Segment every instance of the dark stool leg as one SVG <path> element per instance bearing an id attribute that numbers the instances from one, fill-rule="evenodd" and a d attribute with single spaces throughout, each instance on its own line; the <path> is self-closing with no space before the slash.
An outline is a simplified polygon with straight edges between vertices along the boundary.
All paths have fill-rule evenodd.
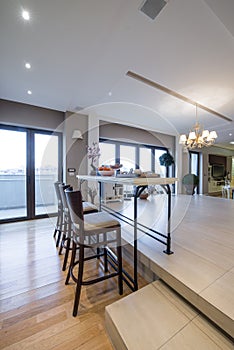
<path id="1" fill-rule="evenodd" d="M 58 230 L 58 235 L 56 243 L 56 247 L 58 247 L 60 242 L 61 236 L 61 230 Z"/>
<path id="2" fill-rule="evenodd" d="M 72 273 L 72 269 L 74 265 L 76 256 L 77 246 L 75 242 L 73 240 L 72 247 L 72 254 L 69 267 L 68 270 L 67 276 L 66 278 L 65 285 L 68 285 L 69 283 L 70 278 Z"/>
<path id="3" fill-rule="evenodd" d="M 118 246 L 117 249 L 118 265 L 118 273 L 119 271 L 118 278 L 118 284 L 119 294 L 122 295 L 123 293 L 123 285 L 122 268 L 122 250 L 121 246 Z"/>
<path id="4" fill-rule="evenodd" d="M 108 260 L 107 256 L 108 256 L 107 252 L 107 248 L 104 247 L 103 249 L 104 251 L 104 270 L 106 274 L 108 271 Z M 104 235 L 103 239 L 105 243 L 107 241 L 107 237 L 106 233 L 102 234 Z"/>
<path id="5" fill-rule="evenodd" d="M 69 222 L 67 224 L 67 233 L 66 238 L 64 242 L 65 253 L 63 265 L 62 270 L 64 271 L 66 270 L 67 260 L 68 262 L 69 253 L 71 249 L 70 246 L 71 248 L 71 239 L 72 231 L 71 226 L 71 222 L 69 219 Z"/>
<path id="6" fill-rule="evenodd" d="M 109 270 L 108 269 L 108 265 L 107 252 L 107 248 L 104 248 L 104 270 L 106 274 Z"/>
<path id="7" fill-rule="evenodd" d="M 57 220 L 55 228 L 53 237 L 55 238 L 56 236 L 57 231 L 58 233 L 59 221 L 59 214 L 58 212 Z"/>
<path id="8" fill-rule="evenodd" d="M 67 222 L 65 219 L 63 232 L 62 239 L 60 244 L 59 255 L 63 254 L 62 253 L 62 252 L 66 238 L 67 234 L 68 227 Z"/>
<path id="9" fill-rule="evenodd" d="M 71 239 L 69 236 L 66 240 L 65 253 L 63 264 L 62 271 L 65 271 L 66 269 L 66 267 L 68 259 L 70 248 L 71 243 Z"/>
<path id="10" fill-rule="evenodd" d="M 121 230 L 118 230 L 117 233 L 117 250 L 118 268 L 118 284 L 119 294 L 122 295 L 123 293 L 123 279 L 122 262 L 122 254 L 121 237 Z"/>
<path id="11" fill-rule="evenodd" d="M 80 245 L 79 258 L 79 264 L 78 277 L 77 281 L 75 297 L 73 311 L 73 315 L 74 317 L 77 316 L 79 303 L 80 299 L 81 289 L 83 277 L 84 261 L 84 245 Z"/>
<path id="12" fill-rule="evenodd" d="M 55 230 L 56 230 L 56 234 L 58 231 L 58 234 L 56 242 L 56 247 L 58 247 L 60 242 L 61 236 L 62 227 L 63 219 L 63 214 L 61 211 L 58 216 L 58 223 Z"/>

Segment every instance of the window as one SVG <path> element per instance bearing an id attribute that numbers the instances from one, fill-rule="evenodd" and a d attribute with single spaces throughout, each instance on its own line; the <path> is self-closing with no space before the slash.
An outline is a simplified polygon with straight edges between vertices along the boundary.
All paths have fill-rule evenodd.
<path id="1" fill-rule="evenodd" d="M 120 171 L 125 171 L 129 172 L 131 168 L 135 169 L 139 168 L 143 171 L 151 171 L 159 174 L 163 177 L 167 177 L 167 168 L 163 166 L 160 166 L 159 157 L 164 153 L 168 151 L 166 148 L 149 145 L 141 145 L 104 139 L 100 139 L 99 146 L 101 151 L 101 155 L 99 160 L 99 164 L 110 164 L 119 163 L 124 164 Z"/>
<path id="2" fill-rule="evenodd" d="M 135 169 L 136 165 L 136 148 L 135 146 L 121 145 L 120 146 L 120 162 L 123 166 L 121 170 L 129 172 L 131 168 L 132 169 Z"/>
<path id="3" fill-rule="evenodd" d="M 115 164 L 116 160 L 115 162 L 116 157 L 115 144 L 108 143 L 102 142 L 99 143 L 100 151 L 100 155 L 101 153 L 99 160 L 99 166 L 104 165 Z"/>
<path id="4" fill-rule="evenodd" d="M 152 158 L 152 150 L 151 148 L 141 147 L 139 149 L 139 168 L 144 172 L 149 171 L 153 171 Z"/>

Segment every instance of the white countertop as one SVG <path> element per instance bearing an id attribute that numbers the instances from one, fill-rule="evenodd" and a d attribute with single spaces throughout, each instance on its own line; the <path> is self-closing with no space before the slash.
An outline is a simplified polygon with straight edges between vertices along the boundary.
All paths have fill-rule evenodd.
<path id="1" fill-rule="evenodd" d="M 101 176 L 81 175 L 77 175 L 78 180 L 96 181 L 101 182 L 110 183 L 114 183 L 138 186 L 153 185 L 167 185 L 174 184 L 177 180 L 178 182 L 178 178 L 174 178 L 148 177 L 134 177 L 128 178 L 130 177 L 123 178 L 125 177 L 105 176 Z"/>

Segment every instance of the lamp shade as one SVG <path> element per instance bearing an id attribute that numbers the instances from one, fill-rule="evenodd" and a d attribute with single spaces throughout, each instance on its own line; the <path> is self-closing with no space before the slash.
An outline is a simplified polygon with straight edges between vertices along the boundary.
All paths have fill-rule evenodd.
<path id="1" fill-rule="evenodd" d="M 83 138 L 82 134 L 80 130 L 74 130 L 72 135 L 72 139 L 83 139 Z"/>
<path id="2" fill-rule="evenodd" d="M 180 136 L 179 142 L 180 144 L 184 144 L 187 140 L 187 138 L 185 134 L 184 134 Z"/>
<path id="3" fill-rule="evenodd" d="M 216 131 L 211 131 L 210 134 L 210 138 L 212 139 L 216 139 L 218 137 Z"/>
<path id="4" fill-rule="evenodd" d="M 208 130 L 204 130 L 202 133 L 202 137 L 205 138 L 209 137 L 209 131 Z"/>
<path id="5" fill-rule="evenodd" d="M 189 135 L 189 139 L 194 140 L 196 139 L 196 134 L 193 130 L 193 132 L 190 132 Z"/>

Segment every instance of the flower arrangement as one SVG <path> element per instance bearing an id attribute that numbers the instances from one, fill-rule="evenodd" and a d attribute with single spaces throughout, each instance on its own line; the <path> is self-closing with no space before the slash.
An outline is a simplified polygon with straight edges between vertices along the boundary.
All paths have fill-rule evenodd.
<path id="1" fill-rule="evenodd" d="M 88 146 L 88 159 L 91 159 L 91 164 L 90 164 L 92 168 L 92 170 L 96 172 L 96 168 L 95 164 L 98 160 L 101 154 L 100 153 L 100 149 L 97 142 L 93 142 L 92 146 Z"/>

